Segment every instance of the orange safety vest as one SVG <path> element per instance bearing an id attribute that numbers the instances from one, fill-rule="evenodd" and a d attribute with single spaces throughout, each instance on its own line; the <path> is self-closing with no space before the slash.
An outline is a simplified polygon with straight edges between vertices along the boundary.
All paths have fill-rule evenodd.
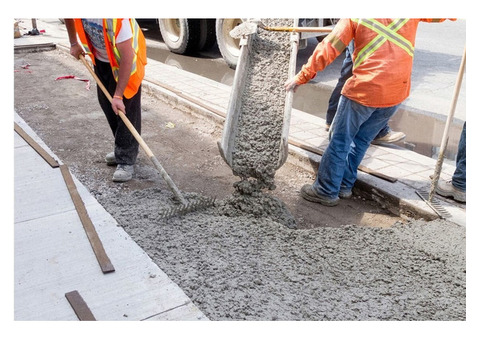
<path id="1" fill-rule="evenodd" d="M 369 107 L 389 107 L 400 104 L 410 93 L 415 37 L 419 21 L 434 22 L 440 22 L 446 19 L 341 19 L 333 30 L 316 48 L 312 55 L 295 78 L 297 83 L 304 84 L 316 76 L 316 72 L 321 71 L 343 52 L 347 45 L 354 39 L 353 68 L 353 75 L 346 82 L 341 93 L 352 100 Z"/>
<path id="2" fill-rule="evenodd" d="M 138 24 L 135 19 L 129 19 L 132 32 L 132 47 L 134 51 L 134 59 L 132 65 L 129 81 L 123 95 L 128 99 L 132 97 L 136 94 L 145 74 L 145 65 L 147 64 L 146 49 L 146 44 L 144 36 Z M 116 38 L 122 26 L 122 19 L 103 19 L 103 30 L 106 48 L 113 74 L 118 82 L 118 73 L 121 57 L 116 44 Z M 92 46 L 85 33 L 81 19 L 74 19 L 76 31 L 84 49 L 91 59 L 95 65 L 95 59 L 92 52 Z"/>

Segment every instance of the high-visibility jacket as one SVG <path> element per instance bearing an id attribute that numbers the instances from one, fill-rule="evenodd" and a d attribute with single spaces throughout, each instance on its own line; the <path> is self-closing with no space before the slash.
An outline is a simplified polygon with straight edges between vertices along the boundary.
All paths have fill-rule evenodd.
<path id="1" fill-rule="evenodd" d="M 134 51 L 134 56 L 129 81 L 123 95 L 128 99 L 132 97 L 136 94 L 145 74 L 145 66 L 147 63 L 145 38 L 138 24 L 135 19 L 129 19 L 130 26 L 132 31 L 132 47 Z M 113 74 L 118 82 L 118 73 L 121 57 L 118 49 L 116 45 L 116 38 L 122 26 L 122 19 L 103 19 L 103 30 L 106 48 Z M 81 19 L 75 19 L 75 28 L 83 47 L 95 65 L 95 59 L 93 55 L 92 45 L 88 39 L 83 27 Z"/>
<path id="2" fill-rule="evenodd" d="M 299 84 L 304 84 L 315 77 L 317 72 L 322 70 L 341 54 L 350 41 L 354 39 L 353 68 L 353 76 L 348 79 L 343 87 L 342 94 L 352 100 L 369 107 L 389 107 L 399 104 L 409 96 L 411 84 L 411 76 L 415 39 L 418 23 L 422 21 L 431 22 L 440 22 L 446 19 L 341 19 L 333 30 L 322 42 L 318 44 L 312 55 L 296 76 L 295 81 Z"/>

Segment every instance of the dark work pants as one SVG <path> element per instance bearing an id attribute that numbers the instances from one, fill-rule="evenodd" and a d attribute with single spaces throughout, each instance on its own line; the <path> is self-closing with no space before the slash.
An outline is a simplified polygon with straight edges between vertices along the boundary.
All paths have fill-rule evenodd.
<path id="1" fill-rule="evenodd" d="M 135 164 L 139 149 L 139 144 L 118 115 L 116 115 L 111 106 L 112 105 L 99 86 L 97 89 L 98 101 L 107 119 L 115 140 L 115 146 L 114 151 L 117 164 L 126 164 L 131 165 Z M 141 85 L 139 91 L 131 98 L 127 100 L 124 96 L 125 114 L 140 135 L 141 131 Z M 113 97 L 115 89 L 117 84 L 113 75 L 110 64 L 95 59 L 95 72 L 112 97 Z"/>
<path id="2" fill-rule="evenodd" d="M 326 124 L 331 125 L 334 118 L 336 114 L 341 92 L 345 83 L 353 74 L 353 63 L 352 59 L 353 49 L 353 40 L 350 45 L 345 49 L 345 58 L 342 64 L 341 73 L 336 85 L 330 97 L 327 111 L 326 116 Z"/>

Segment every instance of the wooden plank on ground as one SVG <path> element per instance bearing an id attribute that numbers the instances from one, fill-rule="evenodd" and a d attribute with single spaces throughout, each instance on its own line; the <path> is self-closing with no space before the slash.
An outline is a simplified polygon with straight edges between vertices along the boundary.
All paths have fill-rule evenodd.
<path id="1" fill-rule="evenodd" d="M 93 314 L 78 291 L 75 291 L 77 290 L 66 293 L 65 296 L 72 307 L 75 313 L 81 322 L 82 321 L 96 321 L 96 320 Z"/>
<path id="2" fill-rule="evenodd" d="M 84 204 L 81 198 L 68 168 L 65 164 L 61 164 L 60 168 L 71 197 L 79 216 L 84 228 L 93 250 L 96 256 L 103 273 L 106 273 L 115 271 L 114 267 L 106 253 L 102 243 L 88 214 Z"/>
<path id="3" fill-rule="evenodd" d="M 56 168 L 59 167 L 59 163 L 44 149 L 30 136 L 15 122 L 14 123 L 14 129 L 32 148 L 49 164 L 52 168 Z"/>
<path id="4" fill-rule="evenodd" d="M 40 43 L 36 44 L 20 45 L 15 45 L 14 48 L 14 53 L 23 53 L 42 52 L 46 51 L 55 50 L 57 46 L 53 43 Z"/>

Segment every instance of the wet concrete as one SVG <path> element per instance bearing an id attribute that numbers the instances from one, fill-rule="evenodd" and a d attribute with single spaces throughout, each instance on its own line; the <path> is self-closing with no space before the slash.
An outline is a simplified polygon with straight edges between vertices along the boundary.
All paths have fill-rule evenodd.
<path id="1" fill-rule="evenodd" d="M 405 140 L 396 144 L 395 147 L 405 148 L 429 157 L 436 158 L 442 138 L 449 107 L 446 107 L 439 112 L 416 110 L 406 103 L 391 120 L 390 125 L 393 130 L 405 132 L 407 136 Z M 147 53 L 150 58 L 186 71 L 194 73 L 230 86 L 233 84 L 234 70 L 230 69 L 223 60 L 216 45 L 210 50 L 202 52 L 192 56 L 185 56 L 172 53 L 163 45 L 161 35 L 154 21 L 141 22 L 145 35 L 149 40 Z M 293 108 L 325 119 L 329 98 L 339 72 L 343 58 L 340 56 L 319 76 L 310 83 L 299 88 L 294 97 Z M 420 78 L 428 78 L 430 74 L 443 65 L 459 63 L 458 58 L 449 54 L 455 52 L 450 50 L 443 54 L 435 49 L 436 57 L 442 59 L 435 65 L 431 64 L 428 51 L 421 49 L 432 44 L 421 33 L 417 39 L 419 47 L 416 53 L 414 64 L 414 72 L 421 73 Z M 451 128 L 449 141 L 445 157 L 446 162 L 454 163 L 465 114 L 465 103 L 460 103 Z M 299 51 L 297 66 L 298 70 L 304 62 L 305 63 L 316 45 L 316 40 L 312 38 L 308 40 L 307 48 Z M 438 25 L 428 24 L 419 26 L 419 31 L 430 31 L 438 29 L 446 32 L 451 31 L 448 24 L 443 23 Z M 427 82 L 426 87 L 425 91 L 429 91 Z M 328 81 L 328 85 L 322 84 Z M 317 79 L 321 78 L 322 83 Z"/>

